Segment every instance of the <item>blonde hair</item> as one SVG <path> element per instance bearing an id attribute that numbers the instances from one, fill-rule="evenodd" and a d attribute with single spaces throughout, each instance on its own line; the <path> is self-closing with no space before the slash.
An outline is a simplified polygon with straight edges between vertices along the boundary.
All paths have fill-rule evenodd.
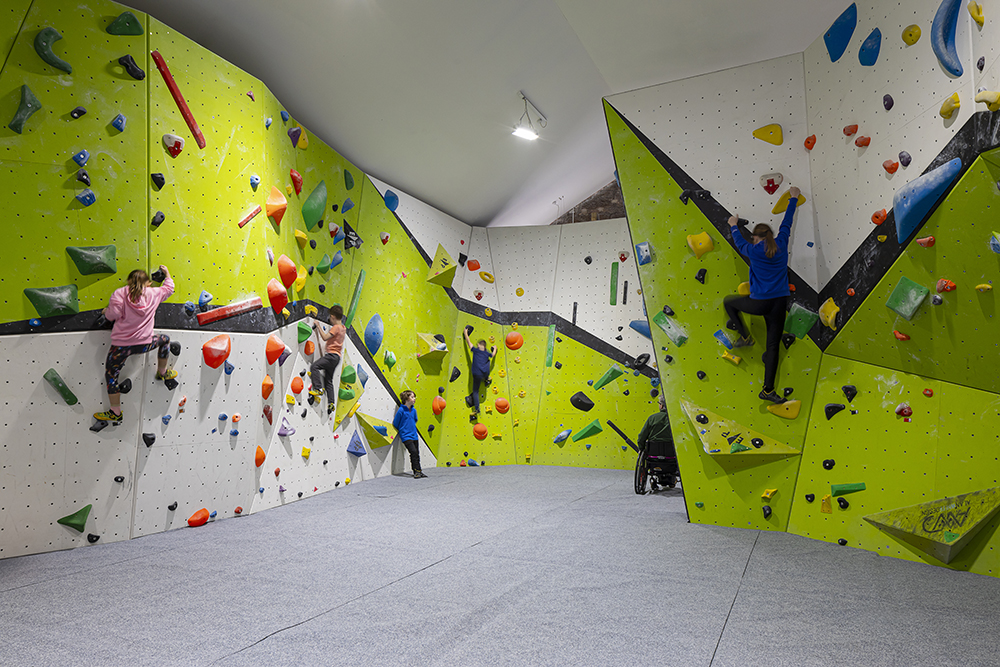
<path id="1" fill-rule="evenodd" d="M 778 249 L 776 242 L 775 242 L 772 229 L 767 225 L 762 223 L 756 225 L 753 230 L 753 236 L 764 239 L 766 248 L 765 253 L 768 258 L 772 258 L 777 253 Z"/>
<path id="2" fill-rule="evenodd" d="M 142 295 L 145 287 L 150 280 L 149 276 L 146 271 L 137 268 L 128 274 L 127 283 L 130 301 L 134 303 L 138 302 Z"/>

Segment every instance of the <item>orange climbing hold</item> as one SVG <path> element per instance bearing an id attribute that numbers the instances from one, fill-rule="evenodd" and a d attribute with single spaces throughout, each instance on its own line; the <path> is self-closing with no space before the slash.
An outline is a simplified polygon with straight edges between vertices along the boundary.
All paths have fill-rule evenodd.
<path id="1" fill-rule="evenodd" d="M 207 523 L 210 517 L 210 513 L 206 508 L 202 508 L 193 514 L 188 520 L 188 525 L 194 527 L 201 526 Z"/>
<path id="2" fill-rule="evenodd" d="M 290 172 L 290 177 L 293 183 L 296 194 L 301 194 L 303 185 L 303 180 L 301 174 L 291 167 Z"/>
<path id="3" fill-rule="evenodd" d="M 210 368 L 218 368 L 223 364 L 230 354 L 231 350 L 231 342 L 228 334 L 221 334 L 204 343 L 202 349 L 205 362 Z"/>
<path id="4" fill-rule="evenodd" d="M 506 347 L 512 350 L 516 350 L 521 348 L 523 344 L 523 336 L 519 333 L 515 331 L 512 331 L 506 335 L 505 340 Z"/>
<path id="5" fill-rule="evenodd" d="M 806 138 L 804 142 L 804 145 L 806 149 L 811 151 L 815 146 L 816 142 L 816 135 L 814 134 Z"/>
<path id="6" fill-rule="evenodd" d="M 301 393 L 304 387 L 304 383 L 301 377 L 296 376 L 292 381 L 291 386 L 291 391 L 296 395 Z"/>
<path id="7" fill-rule="evenodd" d="M 898 170 L 899 166 L 899 162 L 891 160 L 885 160 L 882 165 L 886 172 L 890 174 L 894 174 Z"/>
<path id="8" fill-rule="evenodd" d="M 271 394 L 274 388 L 274 384 L 273 381 L 269 375 L 266 375 L 262 383 L 262 397 L 266 400 Z"/>
<path id="9" fill-rule="evenodd" d="M 260 467 L 264 463 L 266 456 L 265 452 L 261 446 L 258 446 L 256 451 L 255 460 L 255 466 Z"/>
<path id="10" fill-rule="evenodd" d="M 857 124 L 853 124 L 844 127 L 843 132 L 845 136 L 852 136 L 857 133 L 859 127 Z"/>
<path id="11" fill-rule="evenodd" d="M 268 364 L 272 364 L 276 362 L 285 348 L 284 344 L 276 334 L 272 334 L 267 340 L 266 347 L 266 357 Z"/>
<path id="12" fill-rule="evenodd" d="M 476 423 L 473 429 L 473 433 L 474 437 L 478 440 L 483 440 L 487 437 L 488 433 L 488 429 L 485 425 L 481 423 Z"/>
<path id="13" fill-rule="evenodd" d="M 871 142 L 871 138 L 867 136 L 858 136 L 854 143 L 858 147 L 865 147 L 869 146 Z"/>
<path id="14" fill-rule="evenodd" d="M 916 242 L 922 247 L 926 248 L 933 247 L 936 241 L 934 236 L 930 236 L 920 239 L 916 239 Z"/>
<path id="15" fill-rule="evenodd" d="M 494 405 L 498 413 L 502 414 L 506 414 L 510 408 L 510 404 L 508 400 L 504 398 L 499 398 L 495 401 Z"/>
<path id="16" fill-rule="evenodd" d="M 887 213 L 886 209 L 882 209 L 875 212 L 871 217 L 871 221 L 876 225 L 881 225 L 887 218 Z"/>
<path id="17" fill-rule="evenodd" d="M 288 300 L 287 291 L 278 280 L 272 278 L 269 282 L 267 286 L 268 299 L 272 308 L 276 314 L 280 314 L 287 304 Z"/>
<path id="18" fill-rule="evenodd" d="M 949 292 L 956 290 L 956 285 L 953 281 L 946 279 L 941 279 L 937 281 L 936 290 L 938 293 Z"/>
<path id="19" fill-rule="evenodd" d="M 304 353 L 306 356 L 310 356 L 314 354 L 315 350 L 315 345 L 312 340 L 308 340 L 305 344 L 304 349 Z"/>
<path id="20" fill-rule="evenodd" d="M 854 289 L 852 288 L 848 288 L 846 292 L 848 296 L 854 296 L 856 293 Z"/>
<path id="21" fill-rule="evenodd" d="M 277 259 L 277 267 L 280 279 L 285 288 L 291 287 L 297 278 L 297 269 L 294 261 L 283 254 Z"/>
<path id="22" fill-rule="evenodd" d="M 910 336 L 906 334 L 902 333 L 897 330 L 894 330 L 893 333 L 896 338 L 901 341 L 905 341 L 910 340 Z"/>
<path id="23" fill-rule="evenodd" d="M 273 186 L 266 203 L 266 215 L 274 220 L 275 225 L 279 225 L 287 209 L 287 199 L 278 188 Z"/>
<path id="24" fill-rule="evenodd" d="M 479 261 L 474 259 L 472 259 L 467 261 L 467 268 L 471 271 L 477 271 L 480 269 L 481 265 Z"/>
<path id="25" fill-rule="evenodd" d="M 435 415 L 440 415 L 446 407 L 446 401 L 440 396 L 435 396 L 432 402 L 432 410 Z"/>

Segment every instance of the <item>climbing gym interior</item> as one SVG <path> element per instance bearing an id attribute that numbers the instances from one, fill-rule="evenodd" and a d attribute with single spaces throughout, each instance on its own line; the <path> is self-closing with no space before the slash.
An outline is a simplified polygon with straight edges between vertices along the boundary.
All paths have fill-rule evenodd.
<path id="1" fill-rule="evenodd" d="M 805 50 L 597 95 L 586 103 L 603 116 L 599 140 L 609 151 L 606 178 L 620 194 L 626 216 L 561 224 L 473 225 L 379 177 L 387 170 L 301 122 L 317 111 L 286 107 L 263 81 L 151 14 L 105 0 L 10 0 L 0 10 L 3 68 L 0 74 L 0 192 L 7 234 L 0 270 L 0 402 L 4 411 L 0 471 L 0 582 L 12 608 L 30 606 L 39 583 L 83 570 L 88 590 L 101 580 L 85 558 L 141 559 L 146 550 L 185 552 L 141 596 L 193 576 L 185 567 L 219 571 L 206 539 L 270 541 L 269 568 L 328 563 L 324 578 L 376 570 L 343 599 L 367 595 L 411 576 L 375 545 L 390 532 L 423 525 L 430 532 L 399 548 L 425 569 L 526 522 L 539 529 L 505 546 L 525 559 L 519 566 L 447 571 L 456 596 L 489 596 L 526 572 L 560 582 L 539 552 L 589 573 L 579 599 L 594 606 L 633 562 L 657 577 L 660 541 L 680 550 L 660 565 L 677 573 L 653 586 L 688 590 L 688 611 L 646 621 L 685 629 L 693 641 L 667 664 L 759 664 L 793 654 L 803 664 L 842 664 L 809 651 L 776 653 L 774 630 L 754 636 L 755 603 L 737 603 L 742 578 L 758 574 L 757 604 L 766 605 L 768 572 L 749 567 L 755 548 L 802 576 L 780 559 L 828 558 L 839 574 L 820 586 L 831 601 L 853 568 L 877 578 L 878 562 L 913 568 L 893 575 L 946 594 L 1000 596 L 1000 380 L 994 284 L 1000 276 L 1000 67 L 999 6 L 954 0 L 868 1 L 842 6 L 811 29 Z M 794 186 L 800 189 L 789 245 L 788 310 L 781 340 L 776 404 L 759 399 L 766 332 L 762 317 L 746 317 L 755 345 L 742 348 L 721 304 L 729 294 L 750 294 L 750 266 L 734 245 L 730 216 L 778 227 Z M 155 333 L 170 336 L 164 374 L 153 352 L 131 354 L 118 377 L 123 418 L 108 420 L 105 368 L 115 326 L 103 310 L 134 268 L 149 272 L 152 287 L 168 283 L 159 266 L 167 266 L 175 289 L 155 311 Z M 310 613 L 236 627 L 208 653 L 174 649 L 130 630 L 130 657 L 88 652 L 90 664 L 244 664 L 279 655 L 302 664 L 327 664 L 299 647 L 252 648 L 278 630 L 319 620 L 332 606 L 309 599 Z M 591 637 L 559 656 L 533 626 L 524 653 L 514 651 L 516 619 L 492 640 L 511 650 L 510 664 L 617 664 L 648 638 L 621 647 L 603 634 L 619 612 L 612 604 L 603 617 L 559 630 Z M 670 420 L 681 481 L 677 488 L 639 496 L 637 436 L 662 399 Z M 449 631 L 464 637 L 444 655 L 429 646 L 395 648 L 383 658 L 437 664 L 508 664 L 474 656 L 478 603 L 459 603 Z M 419 456 L 429 492 L 400 501 L 408 516 L 392 516 L 379 501 L 413 493 L 411 457 L 393 425 L 404 390 L 415 391 Z M 334 306 L 341 306 L 346 332 L 330 393 L 310 392 Z M 344 620 L 344 649 L 372 633 L 408 635 L 368 608 Z M 44 664 L 66 663 L 73 630 L 53 627 Z M 467 337 L 494 350 L 488 383 L 476 380 Z M 327 521 L 353 521 L 347 534 L 314 534 L 308 513 L 319 509 Z M 0 653 L 26 665 L 38 645 L 19 639 Z M 574 605 L 565 582 L 543 589 L 553 604 Z M 579 551 L 594 542 L 608 551 L 602 570 Z M 526 116 L 542 129 L 549 122 L 521 92 Z M 318 553 L 351 541 L 336 567 Z M 960 664 L 997 664 L 978 646 Z M 415 623 L 443 623 L 448 610 L 437 606 Z M 33 622 L 55 610 L 55 584 Z M 988 619 L 978 619 L 967 633 L 996 632 Z M 261 583 L 256 602 L 282 595 Z M 285 539 L 302 547 L 298 556 L 279 549 Z M 696 612 L 699 585 L 713 589 Z"/>

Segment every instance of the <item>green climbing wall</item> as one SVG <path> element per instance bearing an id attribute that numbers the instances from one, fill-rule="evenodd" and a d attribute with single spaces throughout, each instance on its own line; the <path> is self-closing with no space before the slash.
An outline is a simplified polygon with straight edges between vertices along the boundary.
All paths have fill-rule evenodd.
<path id="1" fill-rule="evenodd" d="M 859 360 L 872 364 L 994 392 L 1000 391 L 1000 352 L 995 318 L 997 291 L 977 292 L 975 286 L 984 283 L 1000 283 L 1000 256 L 989 249 L 988 243 L 993 231 L 1000 231 L 994 208 L 1000 176 L 1000 150 L 984 154 L 974 162 L 916 236 L 934 236 L 937 244 L 927 249 L 912 241 L 828 348 L 828 353 Z M 904 276 L 932 291 L 910 322 L 885 306 L 886 300 Z M 931 304 L 937 282 L 941 277 L 957 283 L 956 291 L 943 294 L 944 304 L 937 306 Z M 909 341 L 898 341 L 893 334 L 894 329 L 911 336 Z"/>
<path id="2" fill-rule="evenodd" d="M 104 307 L 111 291 L 122 283 L 129 269 L 146 266 L 146 168 L 147 82 L 131 79 L 115 61 L 128 52 L 144 67 L 147 48 L 146 36 L 113 36 L 104 32 L 107 25 L 123 8 L 111 2 L 96 1 L 83 6 L 66 0 L 50 0 L 32 4 L 0 76 L 0 198 L 14 233 L 9 235 L 0 280 L 0 323 L 37 317 L 22 289 L 78 284 L 81 310 Z M 119 274 L 81 276 L 65 251 L 65 246 L 116 244 Z M 49 25 L 64 35 L 53 47 L 54 53 L 74 66 L 70 75 L 44 63 L 32 47 L 37 31 Z M 7 127 L 19 104 L 21 85 L 27 84 L 44 107 L 28 119 L 20 135 Z M 75 178 L 78 168 L 71 157 L 84 148 L 92 155 L 86 166 L 97 202 L 86 208 L 74 198 L 87 187 Z M 21 3 L 15 3 L 10 13 L 0 8 L 0 32 L 12 28 Z M 109 124 L 120 112 L 128 118 L 124 132 L 119 132 Z M 86 106 L 88 113 L 75 121 L 68 113 L 77 106 Z"/>
<path id="3" fill-rule="evenodd" d="M 718 329 L 728 333 L 722 302 L 724 296 L 736 293 L 738 284 L 748 279 L 748 267 L 693 203 L 684 206 L 678 198 L 682 190 L 636 137 L 613 108 L 604 103 L 633 242 L 650 242 L 655 260 L 639 268 L 644 302 L 650 318 L 668 304 L 689 338 L 682 346 L 675 346 L 656 324 L 651 327 L 690 514 L 693 521 L 725 525 L 783 530 L 786 526 L 799 458 L 748 456 L 730 460 L 706 454 L 691 422 L 678 407 L 682 398 L 799 450 L 804 444 L 820 352 L 809 339 L 799 340 L 782 351 L 776 390 L 791 386 L 794 398 L 802 400 L 802 412 L 796 420 L 786 420 L 769 413 L 757 395 L 762 385 L 764 325 L 761 318 L 748 318 L 753 336 L 758 342 L 753 348 L 733 351 L 743 359 L 738 366 L 722 359 L 723 346 L 713 336 Z M 699 259 L 687 248 L 686 236 L 708 231 L 716 248 Z M 761 494 L 767 488 L 778 488 L 769 520 L 763 519 Z M 701 268 L 708 270 L 704 286 L 694 278 Z M 697 379 L 698 370 L 707 373 L 704 380 Z M 664 362 L 664 354 L 674 357 L 671 363 Z"/>
<path id="4" fill-rule="evenodd" d="M 8 0 L 0 10 L 0 66 L 5 61 L 13 46 L 27 12 L 33 0 Z"/>
<path id="5" fill-rule="evenodd" d="M 511 431 L 503 436 L 513 440 L 515 460 L 519 463 L 525 463 L 533 452 L 537 435 L 537 423 L 546 419 L 541 412 L 548 333 L 548 327 L 532 327 L 520 325 L 516 330 L 511 326 L 505 326 L 501 335 L 497 337 L 496 346 L 503 351 L 497 364 L 506 360 L 507 384 L 509 388 L 507 397 L 510 402 Z M 523 345 L 517 350 L 508 349 L 505 344 L 506 336 L 515 331 L 522 335 Z M 531 456 L 531 463 L 540 463 Z"/>

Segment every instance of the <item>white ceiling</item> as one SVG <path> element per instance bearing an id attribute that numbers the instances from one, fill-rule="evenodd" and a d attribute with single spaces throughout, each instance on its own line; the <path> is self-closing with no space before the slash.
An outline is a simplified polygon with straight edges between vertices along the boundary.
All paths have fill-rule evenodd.
<path id="1" fill-rule="evenodd" d="M 600 99 L 604 96 L 801 51 L 822 34 L 848 3 L 814 0 L 433 0 L 126 0 L 128 4 L 160 20 L 263 81 L 296 119 L 366 172 L 472 225 L 545 225 L 613 179 L 614 166 Z M 550 121 L 537 142 L 526 142 L 509 134 L 524 109 L 517 91 L 522 90 Z"/>

